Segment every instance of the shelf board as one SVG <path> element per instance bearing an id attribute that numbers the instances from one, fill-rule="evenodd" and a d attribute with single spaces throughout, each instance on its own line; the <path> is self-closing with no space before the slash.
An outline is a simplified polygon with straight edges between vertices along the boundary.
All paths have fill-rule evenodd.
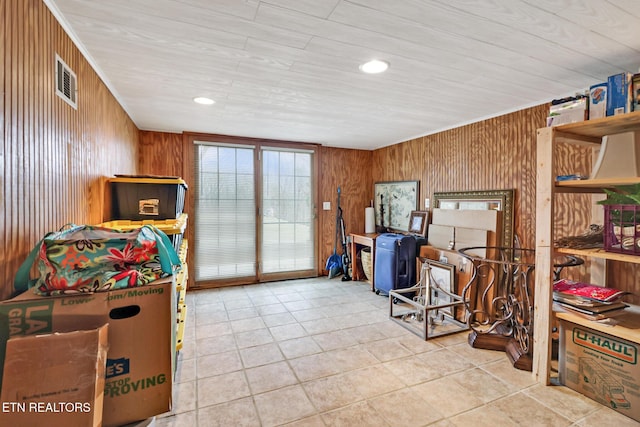
<path id="1" fill-rule="evenodd" d="M 592 321 L 571 313 L 562 310 L 558 305 L 554 304 L 554 313 L 557 318 L 563 320 L 603 333 L 630 341 L 636 343 L 640 343 L 640 307 L 629 304 L 629 307 L 625 309 L 625 313 L 614 317 L 617 324 L 613 324 L 603 323 L 599 321 Z"/>
<path id="2" fill-rule="evenodd" d="M 600 138 L 604 136 L 628 131 L 634 127 L 640 127 L 640 111 L 614 116 L 613 116 L 556 126 L 554 130 L 565 135 L 575 135 L 579 137 Z"/>
<path id="3" fill-rule="evenodd" d="M 593 249 L 585 249 L 563 248 L 556 248 L 555 251 L 562 254 L 574 255 L 582 257 L 586 257 L 595 258 L 640 264 L 640 256 L 612 252 L 608 252 L 601 248 Z"/>
<path id="4" fill-rule="evenodd" d="M 614 178 L 592 179 L 578 180 L 556 181 L 555 186 L 558 191 L 566 191 L 570 189 L 587 189 L 600 190 L 604 188 L 610 188 L 621 185 L 627 185 L 640 183 L 640 177 L 625 177 L 623 178 Z"/>

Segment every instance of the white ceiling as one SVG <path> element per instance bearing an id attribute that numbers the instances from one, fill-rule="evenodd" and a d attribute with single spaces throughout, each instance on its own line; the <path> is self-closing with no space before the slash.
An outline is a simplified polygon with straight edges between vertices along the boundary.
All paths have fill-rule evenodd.
<path id="1" fill-rule="evenodd" d="M 327 146 L 373 149 L 574 94 L 619 72 L 637 72 L 640 65 L 640 8 L 638 0 L 188 0 L 45 0 L 140 129 L 176 132 L 189 131 L 320 143 Z M 358 65 L 372 58 L 386 59 L 392 65 L 386 73 L 371 76 L 360 73 Z M 214 106 L 199 106 L 191 100 L 198 95 L 216 99 Z"/>

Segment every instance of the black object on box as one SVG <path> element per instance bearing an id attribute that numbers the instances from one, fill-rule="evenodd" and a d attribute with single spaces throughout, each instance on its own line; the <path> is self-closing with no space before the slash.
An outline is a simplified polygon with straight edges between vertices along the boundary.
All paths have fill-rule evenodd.
<path id="1" fill-rule="evenodd" d="M 175 219 L 183 213 L 185 196 L 187 185 L 181 178 L 171 177 L 157 177 L 127 176 L 110 179 L 112 199 L 111 219 L 152 220 Z"/>

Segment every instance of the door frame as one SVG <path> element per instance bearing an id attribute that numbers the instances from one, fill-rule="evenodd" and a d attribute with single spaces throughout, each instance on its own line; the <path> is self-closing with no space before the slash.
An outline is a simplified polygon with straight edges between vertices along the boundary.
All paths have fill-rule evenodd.
<path id="1" fill-rule="evenodd" d="M 319 189 L 319 178 L 318 174 L 320 151 L 320 144 L 233 136 L 213 134 L 189 133 L 183 133 L 183 150 L 184 156 L 182 177 L 188 183 L 195 183 L 195 142 L 200 141 L 204 142 L 243 145 L 250 145 L 255 147 L 254 160 L 256 166 L 255 173 L 256 215 L 256 271 L 254 276 L 196 282 L 194 273 L 189 275 L 189 289 L 201 289 L 250 284 L 289 279 L 315 277 L 319 275 L 319 266 L 320 240 L 318 223 Z M 259 264 L 261 260 L 262 232 L 262 223 L 260 219 L 260 208 L 262 204 L 262 164 L 258 157 L 264 147 L 289 148 L 293 150 L 300 149 L 313 151 L 312 162 L 312 192 L 315 263 L 315 267 L 309 270 L 280 273 L 261 273 Z M 191 247 L 194 248 L 197 243 L 195 239 L 196 234 L 195 225 L 196 214 L 195 209 L 195 199 L 193 191 L 187 191 L 185 205 L 188 209 L 189 218 L 185 234 Z M 195 267 L 194 250 L 187 250 L 187 264 Z"/>

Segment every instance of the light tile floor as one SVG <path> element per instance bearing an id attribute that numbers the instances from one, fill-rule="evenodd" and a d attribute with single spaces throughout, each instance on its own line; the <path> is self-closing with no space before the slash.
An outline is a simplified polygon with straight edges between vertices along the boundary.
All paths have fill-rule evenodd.
<path id="1" fill-rule="evenodd" d="M 504 353 L 471 348 L 467 343 L 467 331 L 425 341 L 388 319 L 388 299 L 371 292 L 368 283 L 319 278 L 191 292 L 187 294 L 188 315 L 183 349 L 179 352 L 172 412 L 157 417 L 158 426 L 336 426 L 536 426 L 637 426 L 636 422 L 565 387 L 557 386 L 543 387 L 534 382 L 530 373 L 513 368 Z"/>

